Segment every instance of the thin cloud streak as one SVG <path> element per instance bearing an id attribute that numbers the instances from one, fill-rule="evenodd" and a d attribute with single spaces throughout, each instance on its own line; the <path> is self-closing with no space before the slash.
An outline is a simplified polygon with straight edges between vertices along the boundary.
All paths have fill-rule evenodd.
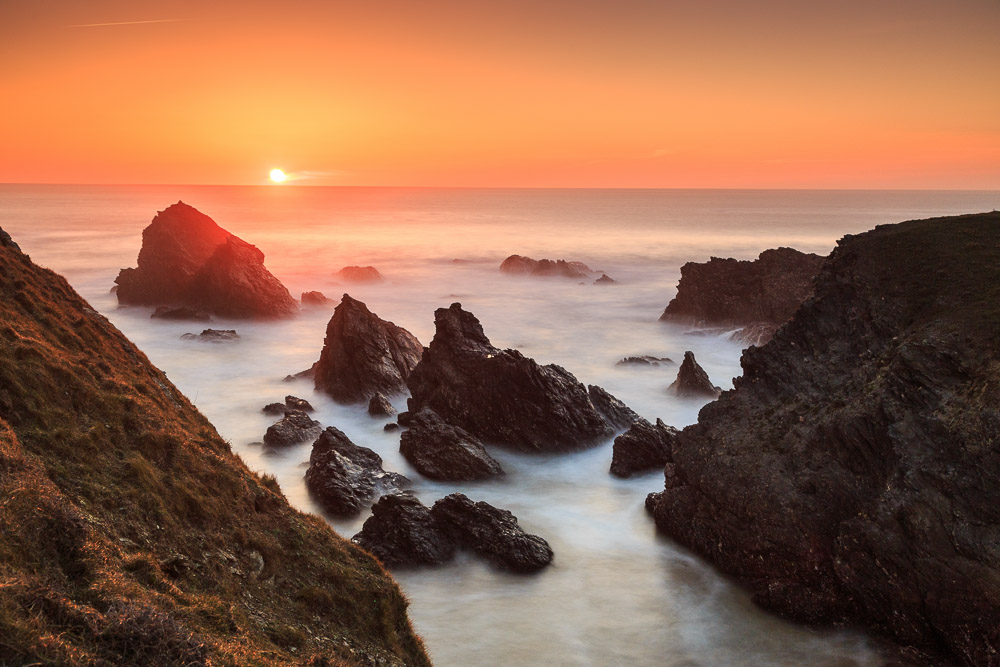
<path id="1" fill-rule="evenodd" d="M 189 21 L 190 19 L 178 18 L 180 19 L 169 19 L 147 20 L 137 21 L 115 22 L 103 23 L 81 24 L 65 26 L 67 28 L 101 27 L 106 26 L 116 26 L 129 25 L 148 24 Z"/>

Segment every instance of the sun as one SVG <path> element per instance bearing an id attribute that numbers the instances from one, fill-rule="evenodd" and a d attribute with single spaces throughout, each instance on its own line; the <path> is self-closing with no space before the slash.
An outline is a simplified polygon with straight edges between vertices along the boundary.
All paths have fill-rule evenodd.
<path id="1" fill-rule="evenodd" d="M 278 168 L 273 168 L 270 172 L 269 176 L 271 181 L 276 183 L 280 183 L 286 180 L 287 176 L 282 170 Z"/>

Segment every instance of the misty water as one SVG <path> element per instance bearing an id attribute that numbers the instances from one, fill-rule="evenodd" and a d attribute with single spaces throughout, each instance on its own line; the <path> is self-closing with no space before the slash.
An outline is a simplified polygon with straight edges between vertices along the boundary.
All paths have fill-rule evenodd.
<path id="1" fill-rule="evenodd" d="M 466 555 L 443 567 L 393 572 L 411 602 L 411 617 L 436 664 L 870 665 L 879 663 L 870 640 L 855 632 L 816 632 L 780 620 L 755 608 L 745 593 L 698 558 L 657 534 L 643 506 L 646 494 L 663 488 L 660 472 L 620 481 L 608 475 L 612 442 L 577 453 L 537 457 L 491 449 L 508 474 L 491 482 L 443 483 L 424 480 L 398 453 L 398 433 L 383 432 L 386 420 L 369 418 L 363 406 L 341 406 L 313 391 L 310 381 L 282 382 L 284 376 L 307 368 L 318 358 L 331 309 L 306 309 L 294 320 L 269 323 L 216 320 L 210 327 L 237 329 L 240 342 L 218 345 L 180 339 L 203 325 L 149 319 L 150 308 L 120 307 L 109 290 L 119 268 L 134 266 L 143 230 L 156 212 L 181 198 L 265 252 L 267 266 L 294 294 L 316 289 L 335 299 L 346 290 L 380 316 L 412 331 L 426 346 L 433 336 L 433 310 L 457 301 L 477 316 L 496 347 L 514 347 L 541 363 L 559 363 L 585 383 L 600 384 L 645 417 L 681 427 L 695 422 L 703 402 L 673 398 L 666 391 L 678 367 L 624 368 L 614 364 L 624 356 L 649 354 L 678 360 L 691 349 L 716 384 L 728 389 L 739 372 L 740 346 L 720 336 L 699 336 L 656 320 L 675 291 L 681 264 L 714 256 L 753 258 L 763 249 L 783 245 L 826 255 L 840 236 L 907 219 L 994 209 L 1000 194 L 979 192 L 898 192 L 523 190 L 160 186 L 154 187 L 12 186 L 0 186 L 0 224 L 38 264 L 56 270 L 146 353 L 214 424 L 251 468 L 275 475 L 289 501 L 301 510 L 323 514 L 306 492 L 303 480 L 310 444 L 267 455 L 258 443 L 272 420 L 259 409 L 291 393 L 313 402 L 319 422 L 337 427 L 384 458 L 386 468 L 407 474 L 425 505 L 455 490 L 513 511 L 525 529 L 546 538 L 556 553 L 553 565 L 534 576 L 511 576 Z M 513 278 L 499 274 L 499 262 L 512 253 L 581 261 L 612 276 L 618 283 L 602 287 L 570 280 Z M 332 273 L 346 265 L 374 265 L 387 277 L 383 285 L 337 286 Z M 329 522 L 348 539 L 361 528 L 365 515 L 354 520 Z M 405 396 L 393 401 L 404 410 Z"/>

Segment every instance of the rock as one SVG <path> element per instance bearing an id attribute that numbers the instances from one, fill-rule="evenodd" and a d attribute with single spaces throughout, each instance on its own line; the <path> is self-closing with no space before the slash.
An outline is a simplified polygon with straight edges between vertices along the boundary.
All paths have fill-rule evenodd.
<path id="1" fill-rule="evenodd" d="M 368 409 L 368 414 L 375 417 L 384 416 L 392 416 L 397 412 L 389 400 L 381 393 L 376 393 L 369 402 Z"/>
<path id="2" fill-rule="evenodd" d="M 205 329 L 200 334 L 188 333 L 182 335 L 181 338 L 187 340 L 198 340 L 204 342 L 220 343 L 227 342 L 234 342 L 240 340 L 240 337 L 235 330 L 225 330 Z"/>
<path id="3" fill-rule="evenodd" d="M 509 511 L 495 507 L 484 502 L 474 502 L 461 493 L 453 493 L 435 502 L 431 510 L 431 515 L 444 525 L 459 545 L 482 556 L 499 567 L 519 573 L 535 572 L 552 562 L 553 551 L 543 538 L 524 532 L 517 523 L 517 518 Z"/>
<path id="4" fill-rule="evenodd" d="M 696 361 L 694 355 L 691 351 L 686 351 L 676 379 L 670 386 L 669 390 L 678 396 L 685 397 L 704 397 L 717 398 L 721 393 L 721 389 L 711 383 L 708 375 Z"/>
<path id="5" fill-rule="evenodd" d="M 344 433 L 333 427 L 327 427 L 314 442 L 305 478 L 307 488 L 327 512 L 339 516 L 351 516 L 357 514 L 378 495 L 396 491 L 410 483 L 404 476 L 383 470 L 381 457 L 370 449 L 356 445 Z"/>
<path id="6" fill-rule="evenodd" d="M 817 276 L 815 293 L 767 345 L 745 350 L 735 389 L 701 410 L 698 423 L 682 430 L 673 446 L 673 464 L 666 465 L 664 490 L 647 500 L 659 528 L 750 588 L 756 602 L 787 617 L 809 622 L 863 627 L 927 656 L 927 664 L 995 665 L 1000 605 L 1000 308 L 1000 213 L 989 213 L 879 226 L 872 231 L 842 239 Z"/>
<path id="7" fill-rule="evenodd" d="M 590 268 L 580 262 L 568 262 L 564 260 L 552 260 L 546 259 L 538 260 L 518 255 L 511 255 L 500 264 L 500 272 L 512 275 L 526 275 L 537 277 L 557 276 L 576 279 L 581 278 L 588 278 L 592 272 Z"/>
<path id="8" fill-rule="evenodd" d="M 747 345 L 760 346 L 771 340 L 779 327 L 779 325 L 769 323 L 757 322 L 746 326 L 731 334 L 729 339 Z"/>
<path id="9" fill-rule="evenodd" d="M 297 410 L 305 412 L 313 412 L 314 410 L 313 406 L 306 400 L 292 395 L 286 395 L 284 400 L 285 405 L 291 410 Z"/>
<path id="10" fill-rule="evenodd" d="M 288 410 L 282 419 L 268 428 L 263 438 L 265 445 L 269 447 L 281 447 L 290 446 L 316 438 L 323 431 L 319 422 L 311 419 L 306 413 L 298 410 Z"/>
<path id="11" fill-rule="evenodd" d="M 287 375 L 283 378 L 282 382 L 293 382 L 300 379 L 313 379 L 315 375 L 315 363 L 313 367 L 297 373 Z"/>
<path id="12" fill-rule="evenodd" d="M 325 392 L 338 401 L 345 403 L 367 402 L 375 393 L 397 394 L 405 389 L 405 381 L 420 359 L 423 348 L 417 339 L 406 330 L 380 318 L 369 311 L 365 304 L 344 294 L 328 325 L 323 349 L 314 369 L 315 388 Z"/>
<path id="13" fill-rule="evenodd" d="M 406 380 L 412 396 L 408 400 L 409 413 L 415 413 L 427 408 L 438 414 L 445 422 L 463 429 L 480 440 L 525 451 L 567 451 L 599 443 L 614 435 L 621 413 L 612 414 L 610 421 L 592 401 L 591 394 L 571 373 L 556 365 L 541 366 L 515 350 L 501 350 L 492 346 L 477 318 L 456 303 L 435 312 L 436 333 L 420 362 Z M 401 414 L 399 423 L 406 425 Z"/>
<path id="14" fill-rule="evenodd" d="M 596 285 L 607 285 L 616 284 L 616 281 L 609 277 L 606 273 L 602 273 L 601 277 L 595 280 L 594 283 Z"/>
<path id="15" fill-rule="evenodd" d="M 282 403 L 271 403 L 264 406 L 261 410 L 262 413 L 272 416 L 284 416 L 288 410 L 286 405 Z"/>
<path id="16" fill-rule="evenodd" d="M 479 480 L 503 474 L 502 468 L 486 451 L 482 443 L 462 429 L 447 424 L 432 411 L 424 409 L 412 416 L 409 429 L 402 433 L 400 441 L 400 453 L 423 475 L 434 480 L 461 481 Z"/>
<path id="17" fill-rule="evenodd" d="M 754 261 L 714 258 L 704 263 L 689 262 L 682 267 L 677 294 L 661 315 L 661 320 L 703 327 L 708 326 L 732 327 L 768 324 L 778 327 L 788 320 L 803 302 L 813 294 L 812 282 L 826 258 L 784 247 L 765 251 Z"/>
<path id="18" fill-rule="evenodd" d="M 678 433 L 677 429 L 666 425 L 658 418 L 655 425 L 641 418 L 614 441 L 610 473 L 616 477 L 626 478 L 636 474 L 662 468 L 671 461 L 672 444 Z"/>
<path id="19" fill-rule="evenodd" d="M 0 246 L 6 247 L 15 250 L 19 253 L 21 253 L 21 249 L 17 243 L 13 241 L 12 237 L 5 231 L 0 227 Z"/>
<path id="20" fill-rule="evenodd" d="M 400 427 L 398 423 L 391 422 L 384 425 L 383 430 L 387 432 L 398 430 Z"/>
<path id="21" fill-rule="evenodd" d="M 602 388 L 595 385 L 588 385 L 588 394 L 594 407 L 606 420 L 615 431 L 625 429 L 641 418 L 625 404 Z"/>
<path id="22" fill-rule="evenodd" d="M 321 307 L 334 304 L 334 301 L 325 296 L 322 292 L 316 291 L 310 291 L 308 292 L 302 292 L 300 300 L 303 306 L 312 306 Z"/>
<path id="23" fill-rule="evenodd" d="M 369 266 L 362 267 L 356 266 L 347 266 L 332 274 L 347 283 L 379 283 L 384 282 L 384 278 L 375 267 Z"/>
<path id="24" fill-rule="evenodd" d="M 645 366 L 658 367 L 662 365 L 670 364 L 674 363 L 672 359 L 665 357 L 659 357 L 644 355 L 642 356 L 635 356 L 625 357 L 616 363 L 617 366 Z"/>
<path id="25" fill-rule="evenodd" d="M 155 309 L 149 318 L 175 320 L 206 321 L 211 321 L 210 314 L 187 307 L 176 307 L 160 306 Z"/>
<path id="26" fill-rule="evenodd" d="M 143 243 L 138 257 L 137 268 L 122 269 L 115 281 L 119 286 L 117 296 L 121 304 L 184 306 L 225 317 L 267 319 L 293 316 L 298 310 L 298 306 L 287 290 L 263 265 L 264 256 L 257 248 L 222 229 L 212 219 L 186 204 L 178 202 L 157 214 L 143 232 Z"/>
<path id="27" fill-rule="evenodd" d="M 388 567 L 441 564 L 452 559 L 457 547 L 455 540 L 445 526 L 413 495 L 403 493 L 382 496 L 372 507 L 372 516 L 366 520 L 361 531 L 352 538 L 354 542 L 374 555 Z"/>

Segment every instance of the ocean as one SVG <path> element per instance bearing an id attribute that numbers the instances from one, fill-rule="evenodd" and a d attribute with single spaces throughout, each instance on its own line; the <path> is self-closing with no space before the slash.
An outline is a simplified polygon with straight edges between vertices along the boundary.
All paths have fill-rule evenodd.
<path id="1" fill-rule="evenodd" d="M 241 341 L 213 345 L 180 338 L 201 330 L 201 324 L 150 320 L 150 308 L 120 307 L 110 289 L 119 269 L 134 266 L 144 228 L 158 211 L 182 199 L 265 252 L 267 266 L 295 295 L 316 289 L 335 299 L 345 292 L 430 344 L 434 309 L 458 302 L 478 317 L 495 346 L 516 348 L 539 362 L 563 365 L 585 383 L 600 384 L 645 417 L 681 427 L 695 422 L 703 401 L 668 396 L 677 365 L 655 368 L 617 367 L 624 356 L 651 355 L 679 360 L 691 349 L 714 383 L 726 389 L 740 373 L 741 347 L 724 336 L 695 335 L 657 319 L 675 292 L 681 264 L 715 256 L 751 259 L 767 248 L 785 246 L 826 255 L 841 236 L 904 220 L 996 209 L 1000 192 L 944 191 L 567 190 L 178 186 L 82 186 L 0 185 L 0 224 L 35 262 L 64 275 L 86 299 L 136 343 L 205 414 L 252 469 L 273 474 L 294 507 L 323 515 L 306 491 L 303 478 L 310 444 L 267 455 L 259 443 L 271 419 L 259 410 L 290 393 L 311 400 L 323 425 L 333 425 L 383 457 L 386 468 L 407 474 L 425 505 L 455 490 L 513 511 L 523 528 L 546 538 L 556 553 L 553 565 L 533 577 L 502 573 L 469 556 L 435 569 L 403 570 L 393 573 L 410 601 L 412 620 L 437 665 L 879 665 L 872 640 L 852 631 L 814 631 L 773 617 L 752 605 L 747 594 L 703 561 L 656 533 L 643 505 L 646 494 L 663 488 L 660 472 L 620 481 L 608 475 L 612 442 L 578 453 L 537 456 L 492 450 L 508 474 L 490 482 L 446 483 L 423 480 L 398 453 L 398 433 L 389 433 L 360 406 L 341 406 L 313 391 L 310 381 L 283 382 L 284 376 L 306 369 L 318 358 L 332 308 L 305 309 L 292 321 L 262 323 L 216 320 L 210 327 L 237 329 Z M 582 261 L 618 281 L 607 287 L 569 280 L 520 278 L 499 274 L 499 263 L 510 254 Z M 338 285 L 332 273 L 347 265 L 375 265 L 387 280 L 379 285 Z M 329 520 L 335 531 L 348 538 L 360 530 L 364 515 L 352 521 Z"/>

